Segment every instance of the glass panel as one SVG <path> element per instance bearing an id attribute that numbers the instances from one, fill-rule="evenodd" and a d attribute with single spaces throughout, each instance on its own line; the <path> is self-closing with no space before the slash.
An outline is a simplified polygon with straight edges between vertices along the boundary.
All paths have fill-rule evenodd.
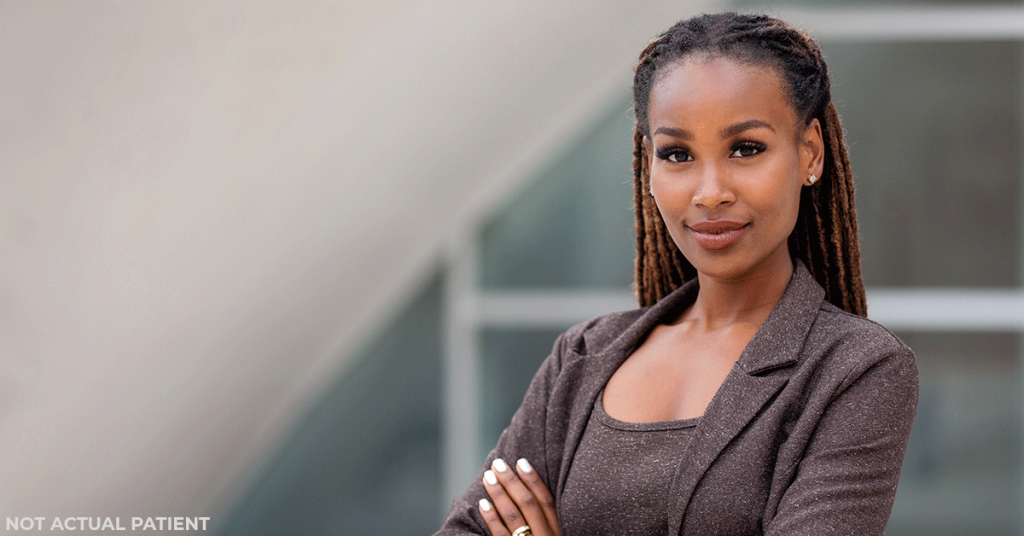
<path id="1" fill-rule="evenodd" d="M 252 536 L 362 534 L 421 534 L 440 525 L 440 442 L 441 284 L 436 278 L 364 352 L 310 412 L 241 503 L 219 533 L 225 535 Z"/>
<path id="2" fill-rule="evenodd" d="M 1020 284 L 1021 202 L 1021 147 L 1022 56 L 1020 43 L 982 42 L 974 43 L 860 44 L 822 44 L 833 74 L 834 96 L 843 119 L 857 184 L 857 204 L 862 240 L 864 278 L 867 285 L 934 286 L 1015 286 Z"/>
<path id="3" fill-rule="evenodd" d="M 1022 418 L 1022 381 L 1020 336 L 1016 334 L 969 334 L 907 333 L 900 336 L 916 353 L 921 386 L 918 412 L 903 469 L 896 502 L 887 533 L 892 536 L 960 536 L 966 534 L 1020 534 L 1022 530 Z"/>
<path id="4" fill-rule="evenodd" d="M 1022 55 L 1019 43 L 979 42 L 971 43 L 824 43 L 857 179 L 857 195 L 865 280 L 869 286 L 1015 286 L 1020 284 L 1021 201 L 1021 135 Z M 633 121 L 625 100 L 589 136 L 550 167 L 507 210 L 484 229 L 482 278 L 484 287 L 623 287 L 631 280 L 633 252 L 630 175 L 630 135 Z"/>
<path id="5" fill-rule="evenodd" d="M 556 339 L 569 325 L 562 329 L 486 329 L 481 336 L 482 360 L 482 377 L 483 418 L 482 443 L 485 453 L 490 451 L 496 443 L 501 431 L 508 426 L 515 411 L 520 405 L 531 380 L 543 361 L 550 353 Z"/>
<path id="6" fill-rule="evenodd" d="M 509 207 L 484 229 L 482 240 L 482 282 L 485 287 L 626 287 L 632 280 L 634 249 L 632 198 L 632 145 L 633 117 L 630 100 L 614 105 L 591 133 L 580 136 L 581 142 L 563 155 L 536 179 L 529 181 L 530 186 Z"/>

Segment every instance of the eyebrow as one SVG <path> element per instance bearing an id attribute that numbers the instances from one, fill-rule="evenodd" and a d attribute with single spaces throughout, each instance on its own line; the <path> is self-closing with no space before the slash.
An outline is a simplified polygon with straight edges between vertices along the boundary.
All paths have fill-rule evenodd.
<path id="1" fill-rule="evenodd" d="M 766 128 L 775 133 L 775 129 L 768 123 L 758 119 L 751 119 L 726 127 L 721 133 L 722 138 L 728 138 L 750 129 L 759 128 Z M 691 141 L 694 137 L 688 130 L 671 127 L 659 127 L 653 134 L 664 134 L 687 141 Z"/>
<path id="2" fill-rule="evenodd" d="M 748 130 L 758 128 L 766 128 L 774 132 L 776 131 L 771 125 L 764 121 L 756 119 L 744 121 L 728 127 L 722 131 L 721 136 L 723 138 L 727 138 Z"/>

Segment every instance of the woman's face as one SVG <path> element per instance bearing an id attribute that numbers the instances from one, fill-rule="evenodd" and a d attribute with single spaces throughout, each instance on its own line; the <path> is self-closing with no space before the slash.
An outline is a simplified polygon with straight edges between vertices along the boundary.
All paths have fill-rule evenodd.
<path id="1" fill-rule="evenodd" d="M 670 235 L 683 254 L 701 275 L 727 280 L 742 280 L 791 265 L 787 241 L 798 217 L 800 192 L 811 175 L 822 176 L 823 146 L 820 125 L 816 119 L 804 128 L 787 97 L 782 80 L 774 69 L 744 64 L 725 58 L 692 57 L 670 66 L 653 87 L 649 101 L 650 139 L 645 139 L 650 156 L 651 189 Z"/>

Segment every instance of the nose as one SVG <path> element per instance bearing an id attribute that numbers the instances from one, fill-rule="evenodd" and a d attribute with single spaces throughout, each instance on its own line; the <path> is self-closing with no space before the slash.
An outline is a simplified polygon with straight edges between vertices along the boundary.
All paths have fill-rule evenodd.
<path id="1" fill-rule="evenodd" d="M 693 195 L 692 202 L 694 206 L 712 209 L 735 202 L 735 194 L 724 171 L 716 165 L 706 165 L 699 176 L 699 181 Z"/>

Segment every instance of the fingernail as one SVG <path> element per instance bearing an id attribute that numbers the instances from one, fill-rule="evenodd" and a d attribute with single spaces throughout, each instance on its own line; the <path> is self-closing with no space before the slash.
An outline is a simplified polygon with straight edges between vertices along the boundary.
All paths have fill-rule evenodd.
<path id="1" fill-rule="evenodd" d="M 486 512 L 491 510 L 491 506 L 489 502 L 485 499 L 481 499 L 479 502 L 480 509 Z"/>
<path id="2" fill-rule="evenodd" d="M 487 484 L 492 485 L 497 484 L 497 479 L 495 475 L 492 470 L 487 470 L 484 474 L 484 480 Z"/>
<path id="3" fill-rule="evenodd" d="M 508 466 L 502 459 L 498 458 L 493 461 L 493 467 L 499 472 L 504 472 L 508 470 Z"/>
<path id="4" fill-rule="evenodd" d="M 517 466 L 522 472 L 529 473 L 533 471 L 533 468 L 525 458 L 522 458 L 517 461 Z"/>

